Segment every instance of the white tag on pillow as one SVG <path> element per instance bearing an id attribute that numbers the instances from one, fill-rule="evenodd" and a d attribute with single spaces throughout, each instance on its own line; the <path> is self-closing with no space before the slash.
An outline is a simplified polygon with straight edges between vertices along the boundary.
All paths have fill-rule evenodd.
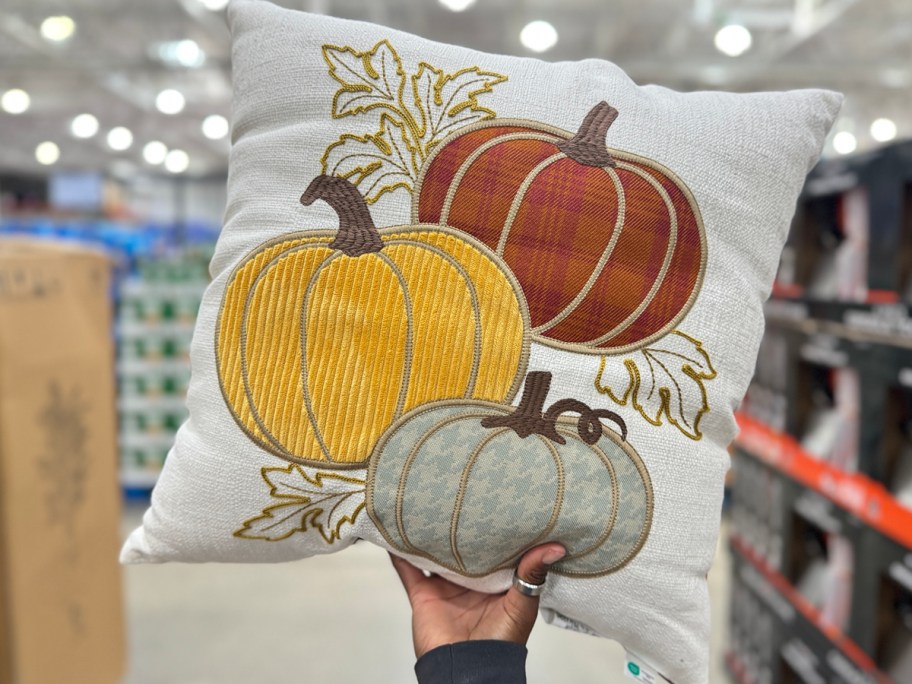
<path id="1" fill-rule="evenodd" d="M 643 663 L 641 659 L 625 650 L 625 661 L 624 672 L 627 677 L 636 681 L 651 684 L 672 684 L 668 680 Z"/>

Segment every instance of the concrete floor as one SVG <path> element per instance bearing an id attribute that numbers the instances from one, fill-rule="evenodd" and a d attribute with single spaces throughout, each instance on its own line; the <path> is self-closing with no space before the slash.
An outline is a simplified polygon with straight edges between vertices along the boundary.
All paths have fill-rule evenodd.
<path id="1" fill-rule="evenodd" d="M 341 553 L 314 558 L 298 563 L 271 565 L 185 565 L 133 566 L 125 568 L 129 639 L 128 673 L 122 684 L 255 684 L 278 681 L 336 684 L 374 682 L 382 684 L 414 682 L 408 603 L 384 551 L 369 544 L 360 544 Z M 539 622 L 530 638 L 527 671 L 530 684 L 561 682 L 584 684 L 622 681 L 624 651 L 615 643 L 557 629 Z M 730 560 L 726 545 L 721 544 L 710 578 L 713 616 L 711 684 L 729 684 L 722 665 L 727 621 Z M 328 605 L 343 582 L 346 606 L 355 606 L 346 614 L 333 614 Z M 130 507 L 124 513 L 123 527 L 125 534 L 139 524 L 142 509 Z M 336 615 L 330 623 L 326 615 Z"/>

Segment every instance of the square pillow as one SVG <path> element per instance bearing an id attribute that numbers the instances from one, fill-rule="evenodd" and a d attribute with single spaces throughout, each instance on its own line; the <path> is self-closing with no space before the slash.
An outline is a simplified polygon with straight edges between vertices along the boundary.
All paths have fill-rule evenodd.
<path id="1" fill-rule="evenodd" d="M 493 592 L 506 590 L 518 555 L 538 542 L 560 540 L 570 553 L 554 567 L 540 606 L 547 621 L 617 640 L 671 681 L 686 684 L 708 679 L 709 610 L 706 577 L 716 547 L 728 446 L 736 431 L 733 414 L 752 374 L 763 326 L 763 310 L 803 178 L 817 159 L 842 98 L 818 89 L 774 94 L 680 93 L 635 83 L 609 62 L 548 63 L 439 44 L 379 26 L 286 10 L 261 1 L 235 0 L 228 11 L 233 37 L 234 104 L 228 206 L 193 342 L 188 421 L 180 430 L 143 521 L 122 550 L 124 562 L 192 561 L 279 562 L 341 550 L 361 538 L 468 587 Z"/>

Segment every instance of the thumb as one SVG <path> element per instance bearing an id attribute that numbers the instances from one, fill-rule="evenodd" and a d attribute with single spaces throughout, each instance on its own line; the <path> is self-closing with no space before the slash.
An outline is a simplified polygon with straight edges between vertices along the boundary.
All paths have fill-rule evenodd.
<path id="1" fill-rule="evenodd" d="M 565 549 L 558 543 L 550 543 L 533 548 L 522 557 L 517 569 L 518 577 L 528 583 L 539 585 L 546 581 L 549 566 L 567 555 Z"/>
<path id="2" fill-rule="evenodd" d="M 511 586 L 504 598 L 504 609 L 512 624 L 515 632 L 510 640 L 525 643 L 536 619 L 539 602 L 539 597 L 528 596 L 520 592 L 515 586 Z M 549 543 L 534 548 L 526 553 L 520 561 L 516 573 L 519 579 L 534 585 L 542 585 L 546 580 L 549 566 L 562 558 L 566 555 L 566 550 L 558 543 Z"/>

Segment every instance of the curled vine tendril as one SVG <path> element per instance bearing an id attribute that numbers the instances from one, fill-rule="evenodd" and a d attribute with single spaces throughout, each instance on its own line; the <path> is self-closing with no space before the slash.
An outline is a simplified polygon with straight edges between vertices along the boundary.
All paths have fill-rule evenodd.
<path id="1" fill-rule="evenodd" d="M 545 413 L 545 419 L 550 422 L 555 422 L 562 413 L 569 412 L 575 412 L 580 414 L 577 428 L 580 436 L 587 444 L 596 444 L 602 433 L 602 424 L 599 419 L 605 418 L 617 424 L 622 438 L 625 442 L 627 437 L 627 428 L 625 423 L 619 415 L 607 409 L 593 409 L 584 403 L 574 399 L 565 399 L 555 402 Z"/>

